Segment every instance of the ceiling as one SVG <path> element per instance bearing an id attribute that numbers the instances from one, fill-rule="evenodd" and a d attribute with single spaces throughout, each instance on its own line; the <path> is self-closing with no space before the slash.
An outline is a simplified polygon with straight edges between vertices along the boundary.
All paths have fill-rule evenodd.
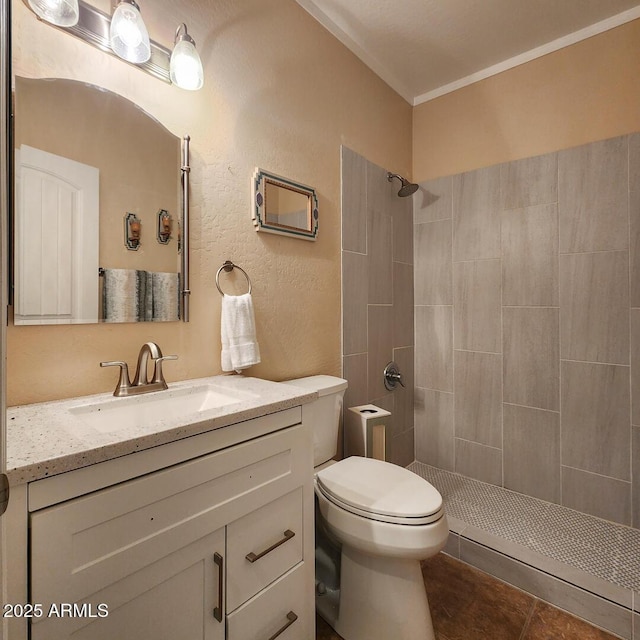
<path id="1" fill-rule="evenodd" d="M 640 0 L 295 0 L 386 82 L 410 103 L 416 105 L 630 21 L 640 17 Z"/>

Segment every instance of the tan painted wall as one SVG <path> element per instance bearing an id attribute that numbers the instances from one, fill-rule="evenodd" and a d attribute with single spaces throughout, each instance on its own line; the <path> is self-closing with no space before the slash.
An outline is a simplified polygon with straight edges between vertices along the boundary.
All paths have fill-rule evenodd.
<path id="1" fill-rule="evenodd" d="M 220 297 L 215 288 L 215 271 L 228 258 L 245 268 L 252 280 L 262 362 L 248 373 L 273 380 L 315 373 L 340 374 L 340 143 L 344 143 L 374 162 L 401 173 L 411 173 L 411 107 L 383 83 L 292 0 L 200 0 L 184 4 L 161 0 L 142 7 L 152 38 L 169 47 L 175 26 L 185 20 L 203 58 L 207 83 L 201 92 L 191 93 L 170 86 L 39 21 L 20 0 L 13 1 L 14 73 L 27 77 L 69 77 L 104 86 L 138 103 L 177 135 L 192 135 L 192 323 L 93 325 L 66 327 L 8 327 L 8 404 L 26 403 L 112 390 L 117 372 L 97 366 L 101 360 L 124 359 L 133 364 L 142 342 L 155 339 L 166 354 L 177 353 L 181 358 L 164 368 L 170 381 L 220 373 Z M 250 179 L 256 166 L 315 187 L 319 195 L 320 231 L 315 243 L 254 232 L 250 214 Z M 242 293 L 245 279 L 222 275 L 224 289 L 232 294 L 234 279 Z"/>
<path id="2" fill-rule="evenodd" d="M 640 130 L 640 19 L 627 24 L 531 62 L 416 107 L 413 116 L 413 180 L 419 181 L 457 173 L 516 159 L 524 158 Z"/>

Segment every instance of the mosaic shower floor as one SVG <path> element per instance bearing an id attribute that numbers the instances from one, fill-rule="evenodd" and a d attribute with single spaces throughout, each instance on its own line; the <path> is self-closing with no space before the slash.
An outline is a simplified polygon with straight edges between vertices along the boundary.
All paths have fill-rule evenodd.
<path id="1" fill-rule="evenodd" d="M 434 485 L 442 493 L 447 514 L 469 525 L 505 539 L 621 587 L 640 592 L 640 530 L 606 521 L 557 505 L 474 480 L 415 461 L 408 468 Z"/>

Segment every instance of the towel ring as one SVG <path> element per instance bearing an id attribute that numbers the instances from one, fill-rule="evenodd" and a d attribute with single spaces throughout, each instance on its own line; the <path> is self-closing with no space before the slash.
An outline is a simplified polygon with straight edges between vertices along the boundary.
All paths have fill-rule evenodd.
<path id="1" fill-rule="evenodd" d="M 217 271 L 215 280 L 217 288 L 221 295 L 225 295 L 220 286 L 219 279 L 220 275 L 223 270 L 226 272 L 230 272 L 236 267 L 245 277 L 247 281 L 248 287 L 248 293 L 251 294 L 252 290 L 252 284 L 250 279 L 246 271 L 239 266 L 235 264 L 229 260 L 226 260 L 221 267 Z"/>

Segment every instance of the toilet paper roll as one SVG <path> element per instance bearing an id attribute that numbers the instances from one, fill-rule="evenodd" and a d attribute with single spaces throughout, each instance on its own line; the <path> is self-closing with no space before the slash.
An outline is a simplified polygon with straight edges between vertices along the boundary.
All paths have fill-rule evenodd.
<path id="1" fill-rule="evenodd" d="M 386 431 L 391 413 L 372 404 L 367 404 L 349 408 L 346 416 L 345 433 L 345 455 L 350 456 L 354 455 L 375 458 L 381 460 L 386 460 Z"/>

